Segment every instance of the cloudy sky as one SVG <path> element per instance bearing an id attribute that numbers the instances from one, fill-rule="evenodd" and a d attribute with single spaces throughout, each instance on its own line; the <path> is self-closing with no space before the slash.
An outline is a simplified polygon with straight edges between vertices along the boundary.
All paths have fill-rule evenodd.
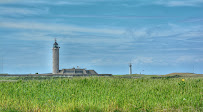
<path id="1" fill-rule="evenodd" d="M 203 73 L 203 0 L 0 0 L 0 41 L 1 45 L 0 50 L 1 72 L 14 74 L 15 73 L 48 73 L 52 72 L 52 47 L 55 37 L 60 45 L 60 69 L 80 66 L 81 68 L 94 69 L 99 73 L 124 74 L 129 74 L 128 62 L 132 62 L 133 73 L 156 74 L 164 74 L 176 72 L 188 72 Z"/>

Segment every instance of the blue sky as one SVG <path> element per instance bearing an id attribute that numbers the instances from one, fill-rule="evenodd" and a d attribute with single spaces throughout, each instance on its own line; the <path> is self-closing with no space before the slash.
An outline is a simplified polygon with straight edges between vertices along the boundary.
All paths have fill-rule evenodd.
<path id="1" fill-rule="evenodd" d="M 60 47 L 60 69 L 65 68 L 70 68 L 80 66 L 81 68 L 94 69 L 99 73 L 124 74 L 129 74 L 128 62 L 132 62 L 133 73 L 156 74 L 164 74 L 176 72 L 188 72 L 203 73 L 203 0 L 0 0 L 0 36 L 1 44 L 0 51 L 1 63 L 0 72 L 15 74 L 24 73 L 52 73 L 52 46 L 56 37 Z M 2 69 L 3 62 L 3 71 Z"/>

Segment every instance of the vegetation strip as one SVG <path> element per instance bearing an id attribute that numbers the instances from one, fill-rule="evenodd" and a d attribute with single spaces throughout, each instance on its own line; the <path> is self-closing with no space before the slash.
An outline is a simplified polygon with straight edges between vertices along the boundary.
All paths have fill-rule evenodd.
<path id="1" fill-rule="evenodd" d="M 0 82 L 0 111 L 40 111 L 44 112 L 51 111 L 114 111 L 178 111 L 202 111 L 203 104 L 202 101 L 202 89 L 203 85 L 202 78 L 184 78 L 184 80 L 181 78 L 157 79 L 145 78 L 134 79 L 126 78 L 104 77 L 76 77 L 74 78 L 45 78 L 41 80 L 23 79 L 19 79 L 15 82 Z"/>

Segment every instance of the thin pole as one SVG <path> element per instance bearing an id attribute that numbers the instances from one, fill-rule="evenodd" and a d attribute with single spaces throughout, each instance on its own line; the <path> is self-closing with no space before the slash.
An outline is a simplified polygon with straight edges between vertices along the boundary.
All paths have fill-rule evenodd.
<path id="1" fill-rule="evenodd" d="M 130 62 L 129 67 L 129 73 L 131 76 L 132 72 L 132 64 Z"/>

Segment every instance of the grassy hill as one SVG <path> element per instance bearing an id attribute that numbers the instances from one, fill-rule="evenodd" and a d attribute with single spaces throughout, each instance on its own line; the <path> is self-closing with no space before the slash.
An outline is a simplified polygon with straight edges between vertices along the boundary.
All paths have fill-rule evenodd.
<path id="1" fill-rule="evenodd" d="M 113 77 L 126 78 L 147 78 L 156 77 L 160 77 L 160 75 L 152 75 L 138 74 L 133 74 L 131 75 L 128 74 L 124 75 L 113 75 Z"/>
<path id="2" fill-rule="evenodd" d="M 137 74 L 127 75 L 129 74 L 123 75 L 113 75 L 113 77 L 122 78 L 155 78 L 153 79 L 158 78 L 174 78 L 187 77 L 191 77 L 189 78 L 195 77 L 193 78 L 198 77 L 203 77 L 203 74 L 199 74 L 189 73 L 169 73 L 171 74 L 161 75 L 151 75 Z"/>
<path id="3" fill-rule="evenodd" d="M 171 74 L 167 74 L 163 76 L 174 76 L 187 77 L 203 77 L 203 74 L 199 74 L 189 73 L 169 73 Z"/>

